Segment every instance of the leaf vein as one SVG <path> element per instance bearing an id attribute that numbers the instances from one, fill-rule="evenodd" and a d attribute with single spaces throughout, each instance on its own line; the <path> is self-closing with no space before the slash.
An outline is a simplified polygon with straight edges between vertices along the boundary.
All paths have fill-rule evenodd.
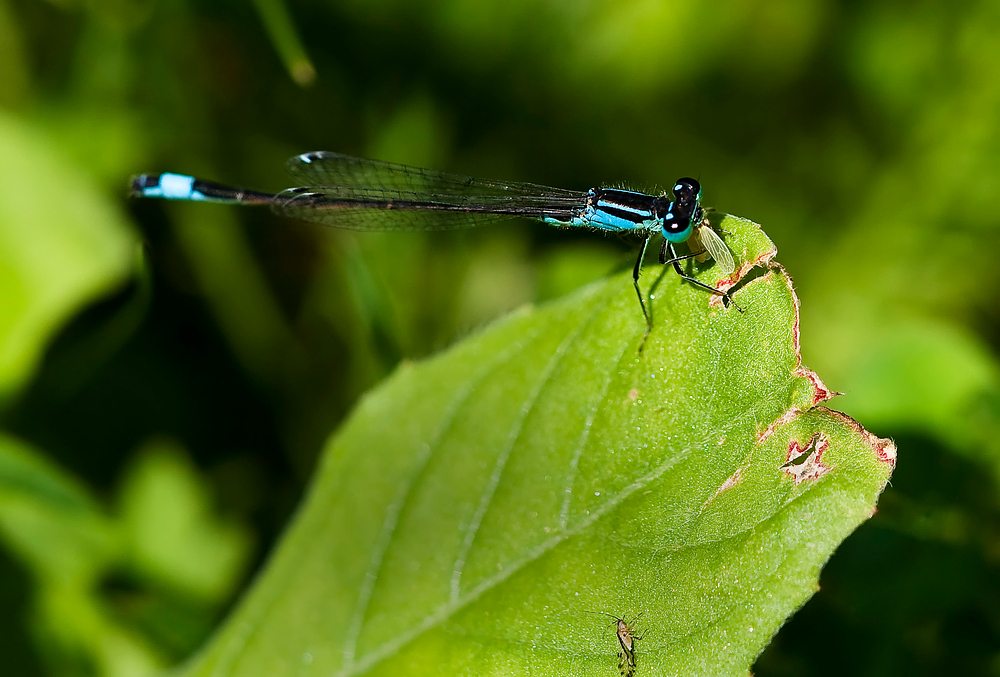
<path id="1" fill-rule="evenodd" d="M 572 491 L 579 469 L 579 463 L 589 437 L 593 423 L 600 410 L 611 384 L 614 379 L 615 369 L 609 369 L 605 378 L 584 423 L 577 445 L 574 450 L 569 466 L 560 509 L 560 529 L 564 531 L 567 527 L 570 507 L 573 498 Z M 632 340 L 622 342 L 622 348 L 617 354 L 612 363 L 617 366 Z"/>
<path id="2" fill-rule="evenodd" d="M 506 443 L 497 457 L 494 468 L 481 496 L 479 505 L 467 529 L 453 568 L 450 595 L 450 603 L 456 603 L 461 597 L 461 579 L 466 562 L 480 527 L 491 505 L 505 468 L 515 445 L 521 434 L 525 421 L 535 406 L 538 397 L 551 378 L 557 366 L 568 353 L 569 348 L 607 305 L 611 297 L 607 296 L 603 302 L 591 312 L 562 340 L 548 360 L 539 375 L 538 379 L 522 405 L 519 415 L 510 429 Z"/>
<path id="3" fill-rule="evenodd" d="M 342 652 L 345 666 L 353 664 L 358 639 L 363 628 L 363 623 L 385 555 L 389 548 L 395 535 L 399 518 L 432 457 L 456 419 L 458 413 L 474 392 L 477 386 L 491 373 L 531 345 L 542 332 L 538 329 L 525 338 L 501 351 L 471 378 L 467 380 L 448 404 L 441 422 L 430 441 L 422 445 L 420 456 L 411 474 L 401 484 L 393 501 L 387 508 L 382 530 L 373 550 L 368 570 L 362 582 L 357 601 L 351 616 Z"/>

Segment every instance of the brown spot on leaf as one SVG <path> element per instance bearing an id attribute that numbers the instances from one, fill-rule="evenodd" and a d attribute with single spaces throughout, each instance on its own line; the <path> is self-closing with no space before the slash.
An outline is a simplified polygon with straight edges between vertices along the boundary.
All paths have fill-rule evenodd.
<path id="1" fill-rule="evenodd" d="M 787 462 L 781 467 L 784 471 L 793 477 L 796 485 L 808 480 L 816 480 L 829 472 L 831 468 L 823 462 L 822 457 L 830 445 L 829 437 L 822 433 L 816 433 L 803 445 L 797 440 L 792 440 L 789 445 L 787 455 Z"/>

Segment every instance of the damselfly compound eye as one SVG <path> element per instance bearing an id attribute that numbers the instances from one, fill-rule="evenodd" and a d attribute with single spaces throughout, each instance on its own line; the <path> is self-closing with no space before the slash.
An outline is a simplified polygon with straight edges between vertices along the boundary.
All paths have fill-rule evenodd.
<path id="1" fill-rule="evenodd" d="M 698 181 L 692 178 L 687 177 L 676 180 L 672 190 L 675 200 L 679 203 L 686 204 L 696 202 L 700 197 L 701 191 L 701 187 Z"/>

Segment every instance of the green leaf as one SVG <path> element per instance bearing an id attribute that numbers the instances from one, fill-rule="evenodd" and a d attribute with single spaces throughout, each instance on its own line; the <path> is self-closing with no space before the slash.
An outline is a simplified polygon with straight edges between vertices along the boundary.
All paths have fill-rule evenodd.
<path id="1" fill-rule="evenodd" d="M 120 531 L 114 521 L 105 513 L 83 485 L 45 458 L 38 450 L 11 436 L 0 434 L 0 545 L 11 552 L 26 566 L 34 581 L 31 618 L 33 634 L 42 647 L 41 653 L 52 674 L 96 674 L 110 676 L 151 674 L 162 667 L 163 661 L 144 642 L 114 620 L 98 595 L 101 579 L 119 559 L 121 551 Z"/>
<path id="2" fill-rule="evenodd" d="M 76 169 L 52 146 L 28 126 L 0 112 L 0 398 L 9 395 L 30 376 L 52 333 L 79 307 L 127 279 L 135 257 L 135 241 L 124 218 L 105 197 L 98 192 L 84 173 Z"/>
<path id="3" fill-rule="evenodd" d="M 144 445 L 126 476 L 121 490 L 121 518 L 108 513 L 86 487 L 25 442 L 0 432 L 0 547 L 12 553 L 32 576 L 32 622 L 35 638 L 52 674 L 148 675 L 163 669 L 175 652 L 184 656 L 209 629 L 243 571 L 250 545 L 247 530 L 239 524 L 219 517 L 212 508 L 207 484 L 177 444 L 158 440 Z"/>
<path id="4" fill-rule="evenodd" d="M 250 536 L 241 525 L 221 520 L 213 513 L 209 488 L 181 447 L 171 441 L 157 440 L 148 443 L 141 449 L 124 480 L 120 499 L 122 517 L 134 567 L 145 576 L 200 600 L 222 602 L 237 582 L 249 554 Z"/>
<path id="5" fill-rule="evenodd" d="M 42 456 L 38 451 L 14 437 L 0 433 L 0 541 L 26 563 L 35 576 L 43 581 L 82 587 L 90 585 L 104 566 L 116 556 L 117 546 L 115 529 L 111 521 L 98 504 L 81 484 Z"/>
<path id="6" fill-rule="evenodd" d="M 637 674 L 743 674 L 783 621 L 815 591 L 819 569 L 842 539 L 870 515 L 895 461 L 895 447 L 864 432 L 854 421 L 817 405 L 832 395 L 799 361 L 797 303 L 786 274 L 770 261 L 774 247 L 753 223 L 727 217 L 722 223 L 743 275 L 756 263 L 763 269 L 735 294 L 743 314 L 666 271 L 653 294 L 655 326 L 641 353 L 643 322 L 628 274 L 594 284 L 557 303 L 518 312 L 433 359 L 404 366 L 366 398 L 329 445 L 306 502 L 252 590 L 215 639 L 188 668 L 187 675 L 321 675 L 479 674 L 613 675 L 617 668 L 617 639 L 605 612 L 631 618 L 638 614 Z M 712 267 L 704 266 L 699 279 L 724 286 Z"/>

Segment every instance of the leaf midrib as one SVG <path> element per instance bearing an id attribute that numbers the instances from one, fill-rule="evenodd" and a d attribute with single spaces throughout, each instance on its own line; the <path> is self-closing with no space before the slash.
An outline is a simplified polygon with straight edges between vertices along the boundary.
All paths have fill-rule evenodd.
<path id="1" fill-rule="evenodd" d="M 638 490 L 643 489 L 673 467 L 683 461 L 693 452 L 707 445 L 720 434 L 731 430 L 782 391 L 782 387 L 794 382 L 798 377 L 792 374 L 766 396 L 760 398 L 743 413 L 731 419 L 730 424 L 703 436 L 700 442 L 682 449 L 678 454 L 649 473 L 631 483 L 586 517 L 575 526 L 551 537 L 530 550 L 524 557 L 505 566 L 503 570 L 486 579 L 461 599 L 444 604 L 411 629 L 377 647 L 361 660 L 334 673 L 336 677 L 349 677 L 360 674 L 379 662 L 394 655 L 404 646 L 445 620 L 455 612 L 465 607 L 569 538 L 577 536 L 596 521 L 616 509 Z M 745 530 L 726 538 L 740 536 Z M 756 528 L 760 523 L 755 523 L 748 530 Z M 709 541 L 698 546 L 715 542 Z"/>

